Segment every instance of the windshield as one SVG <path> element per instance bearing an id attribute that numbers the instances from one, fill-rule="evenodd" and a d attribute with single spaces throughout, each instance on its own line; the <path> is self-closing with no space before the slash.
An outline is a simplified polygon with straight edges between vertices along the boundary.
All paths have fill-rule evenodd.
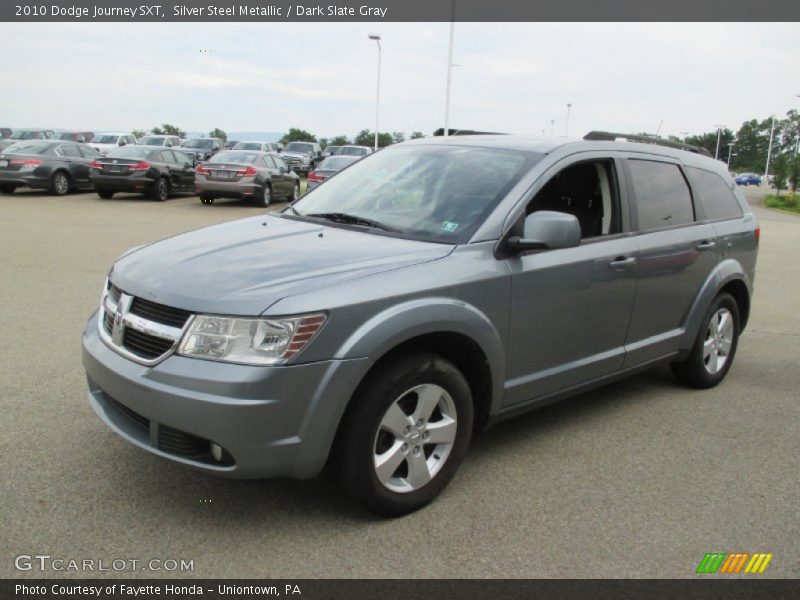
<path id="1" fill-rule="evenodd" d="M 234 149 L 253 150 L 261 150 L 262 144 L 257 142 L 239 142 L 235 144 Z"/>
<path id="2" fill-rule="evenodd" d="M 338 154 L 341 147 L 339 146 L 329 146 L 324 150 L 327 152 L 332 156 Z"/>
<path id="3" fill-rule="evenodd" d="M 142 145 L 163 146 L 165 142 L 165 138 L 160 136 L 147 136 L 139 139 L 139 144 Z"/>
<path id="4" fill-rule="evenodd" d="M 462 243 L 466 241 L 505 194 L 541 155 L 489 148 L 436 145 L 414 145 L 387 149 L 364 158 L 322 185 L 309 192 L 292 206 L 299 216 L 338 213 L 378 222 L 405 237 L 445 243 Z M 291 210 L 282 214 L 291 215 Z"/>
<path id="5" fill-rule="evenodd" d="M 242 152 L 228 151 L 215 154 L 210 160 L 206 161 L 206 164 L 215 163 L 225 163 L 248 164 L 254 163 L 258 155 L 252 152 Z"/>
<path id="6" fill-rule="evenodd" d="M 326 159 L 315 169 L 318 171 L 322 171 L 326 170 L 333 171 L 338 171 L 355 162 L 353 158 L 348 158 L 335 156 Z"/>
<path id="7" fill-rule="evenodd" d="M 111 151 L 107 154 L 107 158 L 145 159 L 154 151 L 152 148 L 137 146 L 125 146 Z"/>
<path id="8" fill-rule="evenodd" d="M 6 148 L 3 152 L 9 154 L 43 154 L 52 144 L 48 142 L 40 141 L 30 141 L 26 142 L 18 142 L 13 144 Z"/>
<path id="9" fill-rule="evenodd" d="M 337 153 L 338 155 L 347 156 L 366 156 L 369 152 L 366 148 L 352 147 L 342 147 Z"/>
<path id="10" fill-rule="evenodd" d="M 295 152 L 304 153 L 313 152 L 313 144 L 309 143 L 293 142 L 286 145 L 285 151 L 291 152 Z"/>
<path id="11" fill-rule="evenodd" d="M 118 140 L 119 140 L 119 136 L 115 135 L 104 135 L 102 134 L 97 136 L 93 139 L 93 143 L 102 144 L 117 144 Z"/>
<path id="12" fill-rule="evenodd" d="M 25 140 L 34 139 L 47 139 L 45 133 L 41 131 L 21 130 L 13 130 L 11 137 L 15 139 Z"/>
<path id="13" fill-rule="evenodd" d="M 209 139 L 191 139 L 186 141 L 183 145 L 183 147 L 190 148 L 198 148 L 207 149 L 213 147 L 213 140 Z"/>

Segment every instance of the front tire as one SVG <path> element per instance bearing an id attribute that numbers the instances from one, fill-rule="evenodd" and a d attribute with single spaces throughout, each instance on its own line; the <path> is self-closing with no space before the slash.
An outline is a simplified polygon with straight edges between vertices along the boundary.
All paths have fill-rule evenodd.
<path id="1" fill-rule="evenodd" d="M 4 186 L 0 186 L 0 193 L 5 194 L 13 194 L 16 188 L 16 186 L 10 185 L 2 185 Z"/>
<path id="2" fill-rule="evenodd" d="M 704 318 L 702 327 L 689 355 L 685 360 L 670 364 L 675 377 L 684 384 L 694 388 L 703 389 L 714 387 L 722 381 L 728 372 L 733 362 L 738 344 L 740 329 L 740 318 L 738 305 L 733 297 L 727 293 L 720 293 L 710 306 Z"/>
<path id="3" fill-rule="evenodd" d="M 70 180 L 66 173 L 62 171 L 58 171 L 51 177 L 50 191 L 53 195 L 60 196 L 66 195 L 70 189 Z"/>
<path id="4" fill-rule="evenodd" d="M 263 207 L 268 207 L 272 200 L 272 190 L 270 184 L 265 184 L 262 191 L 259 204 Z"/>
<path id="5" fill-rule="evenodd" d="M 450 362 L 434 354 L 425 353 L 398 357 L 376 368 L 359 387 L 345 416 L 337 438 L 335 465 L 342 484 L 349 494 L 364 504 L 370 511 L 387 516 L 400 516 L 414 511 L 428 504 L 440 494 L 455 474 L 468 450 L 473 424 L 473 405 L 471 391 L 462 373 Z"/>
<path id="6" fill-rule="evenodd" d="M 296 182 L 293 187 L 293 191 L 289 198 L 289 201 L 292 202 L 296 201 L 299 198 L 300 194 L 300 183 Z"/>
<path id="7" fill-rule="evenodd" d="M 110 199 L 113 197 L 114 193 L 113 191 L 105 190 L 98 190 L 97 193 L 100 198 L 105 200 Z"/>
<path id="8" fill-rule="evenodd" d="M 164 177 L 160 177 L 156 182 L 153 189 L 152 196 L 153 199 L 160 202 L 163 202 L 167 200 L 169 195 L 169 183 Z"/>

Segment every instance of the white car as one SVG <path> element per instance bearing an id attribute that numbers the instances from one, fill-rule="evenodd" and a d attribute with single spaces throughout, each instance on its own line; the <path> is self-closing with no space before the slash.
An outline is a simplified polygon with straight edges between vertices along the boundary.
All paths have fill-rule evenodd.
<path id="1" fill-rule="evenodd" d="M 99 151 L 103 156 L 107 155 L 110 150 L 119 147 L 129 145 L 136 145 L 138 142 L 136 137 L 131 132 L 104 132 L 96 135 L 88 145 L 93 148 Z"/>

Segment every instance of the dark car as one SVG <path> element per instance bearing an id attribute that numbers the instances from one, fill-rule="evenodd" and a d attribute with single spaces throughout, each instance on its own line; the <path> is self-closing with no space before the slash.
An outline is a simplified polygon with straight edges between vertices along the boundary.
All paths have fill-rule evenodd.
<path id="1" fill-rule="evenodd" d="M 13 130 L 10 128 L 0 127 L 0 138 L 4 138 L 2 139 L 9 138 L 12 134 Z"/>
<path id="2" fill-rule="evenodd" d="M 57 134 L 54 139 L 69 141 L 74 141 L 82 143 L 86 143 L 90 142 L 94 139 L 95 135 L 93 132 L 85 131 L 64 131 Z"/>
<path id="3" fill-rule="evenodd" d="M 43 129 L 14 129 L 9 137 L 16 140 L 40 140 L 51 139 L 55 137 L 55 133 L 51 130 Z"/>
<path id="4" fill-rule="evenodd" d="M 735 181 L 737 185 L 742 185 L 747 186 L 751 185 L 760 186 L 761 182 L 761 178 L 758 174 L 754 173 L 744 173 L 735 177 Z"/>
<path id="5" fill-rule="evenodd" d="M 0 139 L 0 151 L 1 151 L 10 146 L 18 142 L 17 140 L 7 139 Z"/>
<path id="6" fill-rule="evenodd" d="M 195 138 L 187 139 L 181 147 L 181 151 L 192 159 L 195 163 L 204 161 L 209 159 L 216 153 L 224 148 L 224 141 L 219 138 L 204 137 L 206 138 Z"/>
<path id="7" fill-rule="evenodd" d="M 360 160 L 360 157 L 354 156 L 330 156 L 318 165 L 316 169 L 308 174 L 307 190 L 311 190 L 339 171 Z"/>
<path id="8" fill-rule="evenodd" d="M 235 198 L 252 199 L 264 206 L 268 206 L 274 198 L 279 197 L 292 201 L 299 196 L 300 185 L 299 176 L 287 168 L 279 155 L 258 151 L 231 150 L 218 153 L 208 161 L 196 167 L 195 190 L 204 204 L 213 203 L 216 198 Z"/>
<path id="9" fill-rule="evenodd" d="M 138 144 L 148 146 L 171 147 L 179 148 L 181 145 L 181 140 L 179 136 L 171 135 L 148 135 L 138 139 Z"/>
<path id="10" fill-rule="evenodd" d="M 159 201 L 165 201 L 172 192 L 193 190 L 195 173 L 191 159 L 180 151 L 167 148 L 137 145 L 122 147 L 112 151 L 106 156 L 91 162 L 91 179 L 99 196 L 104 199 L 109 199 L 117 192 L 140 193 Z"/>
<path id="11" fill-rule="evenodd" d="M 91 161 L 100 156 L 97 151 L 85 145 L 74 142 L 58 140 L 30 140 L 16 142 L 5 148 L 0 155 L 0 191 L 8 194 L 13 193 L 16 188 L 26 186 L 33 188 L 46 189 L 56 195 L 64 195 L 71 191 L 91 186 L 89 175 Z"/>

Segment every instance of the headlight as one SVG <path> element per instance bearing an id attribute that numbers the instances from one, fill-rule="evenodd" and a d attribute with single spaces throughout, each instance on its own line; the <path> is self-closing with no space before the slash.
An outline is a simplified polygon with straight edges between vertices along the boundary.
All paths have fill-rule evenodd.
<path id="1" fill-rule="evenodd" d="M 184 336 L 177 353 L 185 356 L 219 361 L 255 365 L 266 365 L 283 364 L 301 351 L 313 338 L 326 320 L 325 314 L 314 314 L 298 317 L 273 319 L 265 318 L 254 319 L 244 318 L 235 318 L 201 315 L 195 317 Z"/>

